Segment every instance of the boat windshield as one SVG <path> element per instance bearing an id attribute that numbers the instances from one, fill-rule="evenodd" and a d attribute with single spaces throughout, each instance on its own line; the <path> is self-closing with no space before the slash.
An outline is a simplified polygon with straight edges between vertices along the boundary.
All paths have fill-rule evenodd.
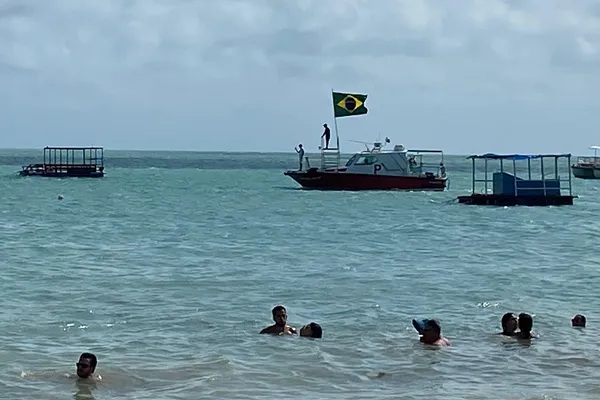
<path id="1" fill-rule="evenodd" d="M 368 165 L 375 164 L 377 161 L 377 157 L 372 155 L 363 155 L 356 161 L 355 165 Z"/>
<path id="2" fill-rule="evenodd" d="M 347 162 L 345 166 L 347 167 L 353 164 L 355 160 L 359 157 L 359 154 L 356 154 L 352 156 Z"/>

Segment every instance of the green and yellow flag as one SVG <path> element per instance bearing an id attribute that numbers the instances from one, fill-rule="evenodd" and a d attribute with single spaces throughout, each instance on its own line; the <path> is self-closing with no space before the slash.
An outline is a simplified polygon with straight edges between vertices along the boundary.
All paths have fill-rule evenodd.
<path id="1" fill-rule="evenodd" d="M 365 106 L 365 103 L 367 98 L 367 94 L 354 94 L 334 92 L 333 91 L 334 114 L 335 117 L 343 117 L 357 115 L 367 114 L 368 110 Z"/>

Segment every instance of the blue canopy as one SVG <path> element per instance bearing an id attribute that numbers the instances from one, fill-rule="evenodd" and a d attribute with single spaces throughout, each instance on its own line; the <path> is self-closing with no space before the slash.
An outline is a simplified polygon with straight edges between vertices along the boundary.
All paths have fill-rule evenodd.
<path id="1" fill-rule="evenodd" d="M 507 160 L 524 160 L 528 159 L 549 158 L 563 158 L 571 157 L 571 154 L 566 153 L 564 154 L 501 154 L 487 153 L 482 155 L 473 155 L 466 157 L 469 159 L 489 159 L 500 160 L 498 159 Z"/>

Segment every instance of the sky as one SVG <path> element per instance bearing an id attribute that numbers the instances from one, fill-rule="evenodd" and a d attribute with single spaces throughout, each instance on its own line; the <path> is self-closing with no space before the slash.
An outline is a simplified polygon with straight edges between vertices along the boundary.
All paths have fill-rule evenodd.
<path id="1" fill-rule="evenodd" d="M 366 94 L 368 114 L 336 119 L 343 152 L 362 150 L 365 146 L 351 141 L 370 142 L 388 136 L 392 143 L 414 148 L 443 149 L 448 155 L 493 152 L 569 152 L 588 155 L 590 145 L 600 145 L 598 122 L 600 115 L 600 2 L 591 0 L 95 0 L 0 0 L 0 148 L 41 148 L 47 145 L 99 145 L 109 149 L 291 152 L 301 142 L 309 152 L 318 150 L 323 122 L 335 127 L 331 91 Z"/>

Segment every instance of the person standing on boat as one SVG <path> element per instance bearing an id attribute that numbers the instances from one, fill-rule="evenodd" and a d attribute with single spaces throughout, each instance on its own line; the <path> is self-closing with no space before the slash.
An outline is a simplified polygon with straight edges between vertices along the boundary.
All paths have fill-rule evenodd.
<path id="1" fill-rule="evenodd" d="M 299 143 L 298 147 L 295 147 L 296 152 L 298 153 L 299 159 L 299 171 L 302 171 L 303 165 L 304 152 L 303 145 Z"/>
<path id="2" fill-rule="evenodd" d="M 323 126 L 325 129 L 323 134 L 322 134 L 321 138 L 325 138 L 325 149 L 326 149 L 330 148 L 328 147 L 330 139 L 330 130 L 326 123 Z"/>

